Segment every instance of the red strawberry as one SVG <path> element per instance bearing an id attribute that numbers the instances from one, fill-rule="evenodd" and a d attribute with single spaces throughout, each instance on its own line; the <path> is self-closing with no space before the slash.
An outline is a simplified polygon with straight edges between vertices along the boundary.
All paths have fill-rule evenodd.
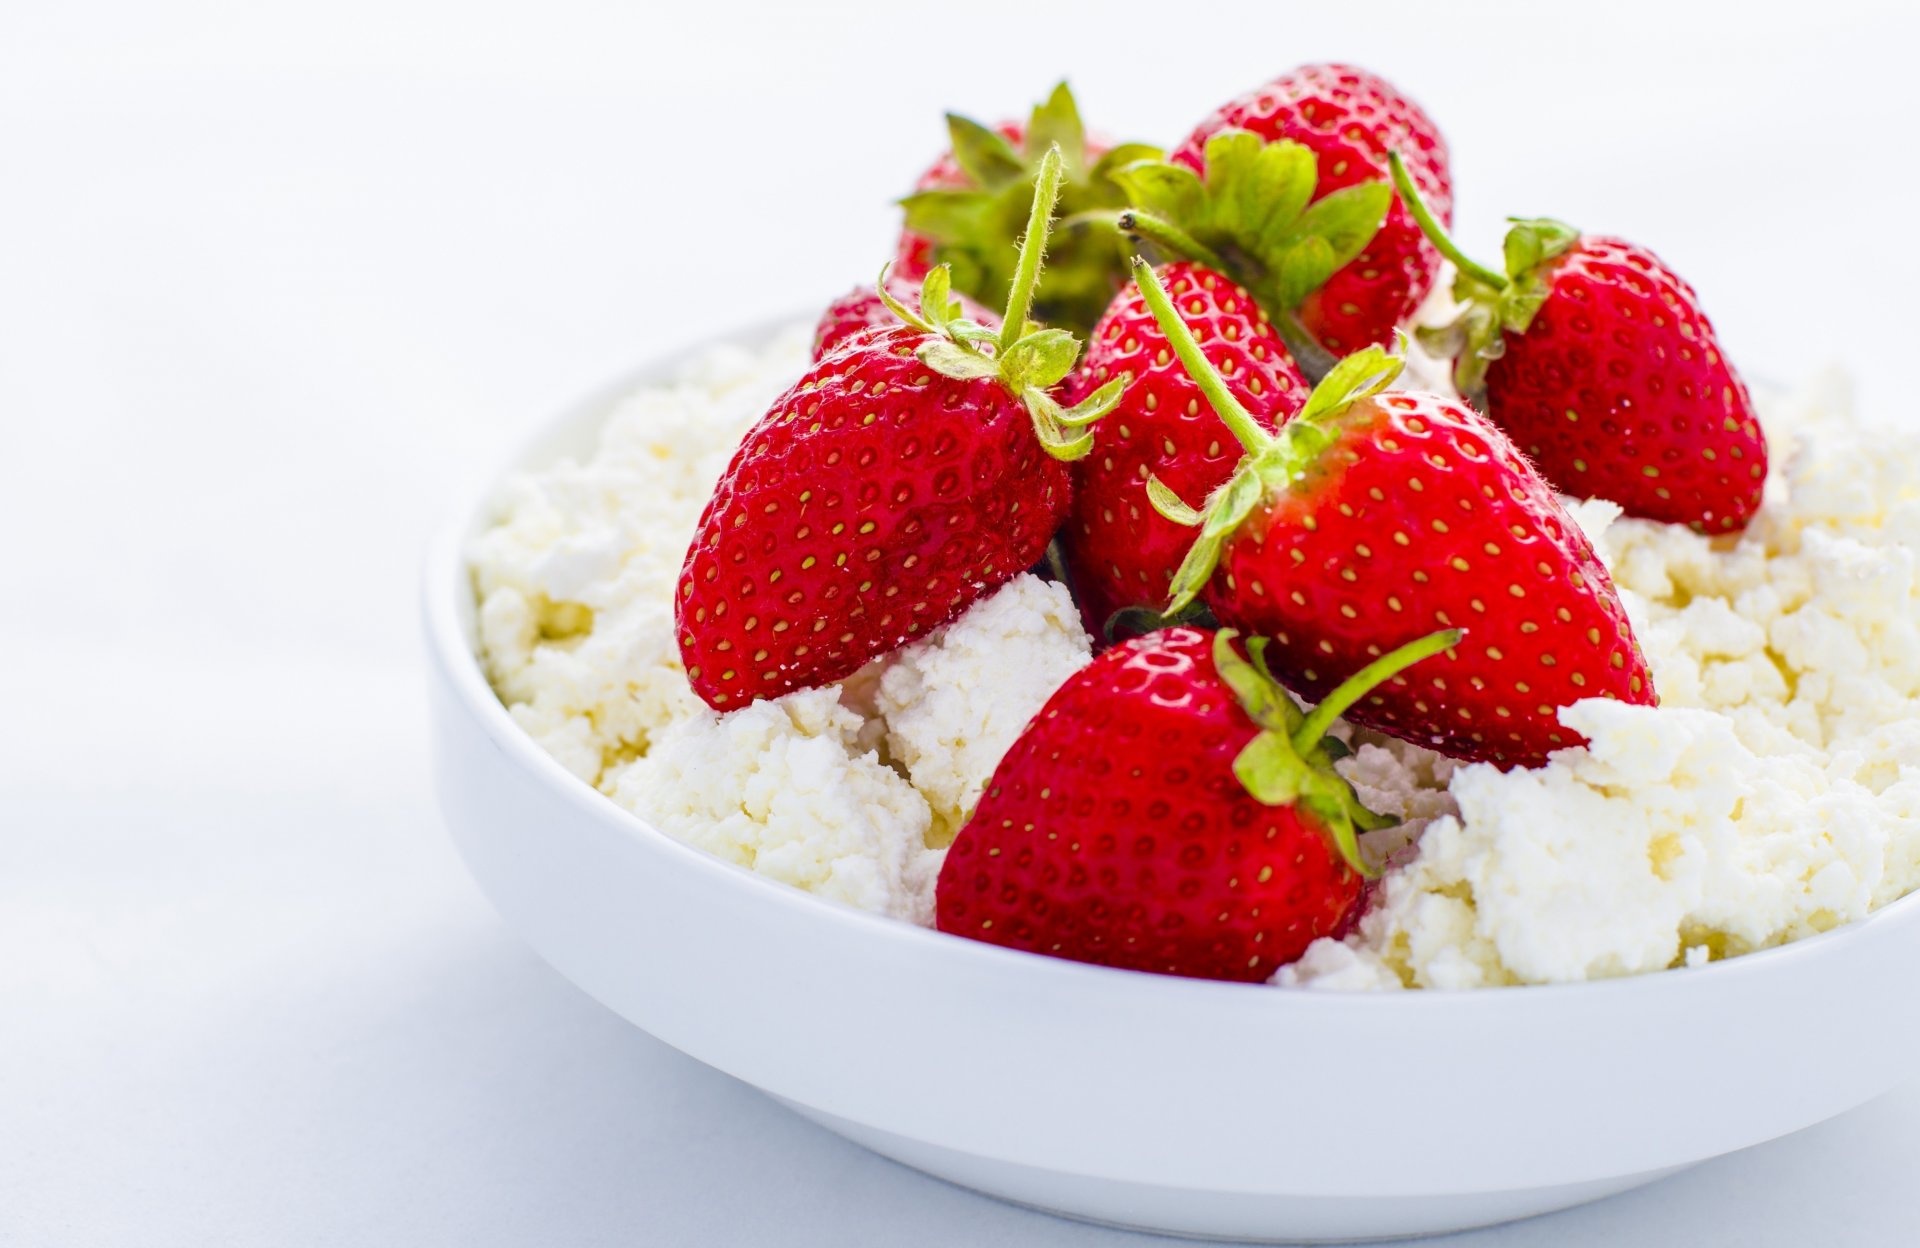
<path id="1" fill-rule="evenodd" d="M 955 617 L 977 598 L 1040 559 L 1069 504 L 1068 461 L 1091 449 L 1086 425 L 1117 398 L 1117 384 L 1066 410 L 1049 393 L 1071 368 L 1079 345 L 1066 330 L 1031 328 L 1026 317 L 1062 170 L 1057 152 L 1042 161 L 1012 300 L 1000 335 L 955 317 L 946 268 L 938 267 L 923 282 L 919 314 L 896 302 L 890 308 L 905 324 L 861 333 L 818 363 L 776 402 L 740 445 L 702 516 L 680 576 L 675 613 L 682 657 L 693 690 L 717 710 L 845 678 L 873 658 Z"/>
<path id="2" fill-rule="evenodd" d="M 948 115 L 951 150 L 921 177 L 914 193 L 902 200 L 906 224 L 899 242 L 896 273 L 915 278 L 934 262 L 952 266 L 954 288 L 995 307 L 1005 303 L 1014 273 L 1015 245 L 1025 221 L 1028 188 L 1040 158 L 1055 145 L 1062 150 L 1067 168 L 1058 209 L 1071 229 L 1062 228 L 1034 301 L 1035 319 L 1085 334 L 1126 278 L 1126 254 L 1112 225 L 1112 213 L 1127 201 L 1111 174 L 1128 163 L 1160 157 L 1160 149 L 1137 143 L 1112 145 L 1087 137 L 1071 92 L 1062 82 L 1024 125 L 1007 122 L 995 130 L 955 115 Z"/>
<path id="3" fill-rule="evenodd" d="M 1442 217 L 1451 220 L 1451 177 L 1447 147 L 1436 125 L 1418 105 L 1379 76 L 1344 64 L 1305 65 L 1221 107 L 1171 153 L 1170 160 L 1204 172 L 1206 141 L 1226 129 L 1246 130 L 1266 140 L 1293 140 L 1315 152 L 1320 175 L 1318 195 L 1386 176 L 1389 152 L 1406 152 L 1418 184 Z M 1335 354 L 1345 354 L 1363 345 L 1389 343 L 1394 327 L 1416 309 L 1433 285 L 1440 258 L 1408 213 L 1396 204 L 1370 244 L 1300 305 L 1299 316 L 1306 329 Z"/>
<path id="4" fill-rule="evenodd" d="M 1370 347 L 1342 361 L 1278 435 L 1266 433 L 1222 385 L 1144 265 L 1142 285 L 1176 351 L 1249 453 L 1200 517 L 1200 536 L 1175 579 L 1173 608 L 1202 593 L 1220 622 L 1273 637 L 1270 659 L 1277 674 L 1303 696 L 1313 700 L 1386 651 L 1436 626 L 1464 628 L 1467 640 L 1413 676 L 1396 676 L 1355 706 L 1349 719 L 1461 758 L 1536 766 L 1553 750 L 1582 740 L 1558 722 L 1557 709 L 1584 698 L 1605 697 L 1649 705 L 1656 701 L 1652 679 L 1609 575 L 1550 487 L 1498 429 L 1466 405 L 1429 394 L 1383 391 L 1398 376 L 1400 361 Z"/>
<path id="5" fill-rule="evenodd" d="M 1106 652 L 1063 684 L 1005 755 L 981 800 L 949 851 L 936 885 L 936 919 L 940 930 L 1004 946 L 1109 966 L 1213 979 L 1259 981 L 1299 956 L 1313 940 L 1342 931 L 1361 905 L 1364 883 L 1355 832 L 1386 824 L 1363 807 L 1333 769 L 1322 739 L 1343 701 L 1457 639 L 1457 632 L 1427 638 L 1387 661 L 1306 718 L 1266 672 L 1260 637 L 1249 642 L 1250 662 L 1233 648 L 1234 632 L 1177 627 L 1136 638 Z"/>
<path id="6" fill-rule="evenodd" d="M 1761 505 L 1769 452 L 1747 387 L 1722 352 L 1694 289 L 1648 250 L 1622 240 L 1586 235 L 1551 219 L 1516 219 L 1506 239 L 1504 275 L 1465 258 L 1426 209 L 1402 170 L 1395 170 L 1402 197 L 1459 271 L 1454 293 L 1468 308 L 1442 340 L 1443 349 L 1458 356 L 1456 380 L 1566 494 L 1611 499 L 1633 516 L 1689 525 L 1702 534 L 1743 529 Z"/>
<path id="7" fill-rule="evenodd" d="M 904 324 L 874 287 L 855 288 L 831 303 L 817 324 L 812 356 L 816 361 L 863 329 Z M 963 294 L 954 294 L 948 320 L 963 318 L 996 330 L 1000 323 L 998 316 Z M 884 282 L 894 302 L 918 311 L 919 285 L 891 277 Z"/>
<path id="8" fill-rule="evenodd" d="M 1081 365 L 1069 383 L 1069 395 L 1085 394 L 1116 378 L 1126 387 L 1112 418 L 1103 423 L 1100 449 L 1074 466 L 1074 509 L 1062 536 L 1072 581 L 1090 631 L 1098 637 L 1116 610 L 1135 605 L 1159 606 L 1167 600 L 1172 576 L 1192 542 L 1192 532 L 1164 518 L 1151 507 L 1145 486 L 1153 476 L 1185 497 L 1202 498 L 1227 479 L 1241 455 L 1240 447 L 1207 407 L 1204 395 L 1177 361 L 1136 284 L 1128 284 L 1095 329 Z M 1285 347 L 1246 291 L 1211 270 L 1185 261 L 1164 267 L 1159 275 L 1180 306 L 1196 339 L 1235 395 L 1267 429 L 1285 422 L 1305 400 L 1308 388 Z"/>
<path id="9" fill-rule="evenodd" d="M 1127 182 L 1134 205 L 1149 214 L 1141 234 L 1172 253 L 1214 264 L 1254 291 L 1279 326 L 1289 332 L 1290 345 L 1311 376 L 1332 363 L 1315 360 L 1308 344 L 1317 343 L 1336 357 L 1368 344 L 1385 344 L 1431 289 L 1440 256 L 1386 189 L 1388 154 L 1396 148 L 1409 153 L 1413 175 L 1444 217 L 1451 212 L 1451 180 L 1446 145 L 1432 122 L 1419 107 L 1378 76 L 1339 64 L 1300 68 L 1219 108 L 1171 152 L 1166 165 Z M 1293 170 L 1261 167 L 1247 156 L 1264 142 L 1293 152 Z M 1205 175 L 1204 193 L 1165 174 L 1168 167 Z M 1299 245 L 1318 234 L 1330 244 L 1328 251 L 1312 255 Z M 1299 224 L 1289 229 L 1278 223 L 1297 215 Z"/>

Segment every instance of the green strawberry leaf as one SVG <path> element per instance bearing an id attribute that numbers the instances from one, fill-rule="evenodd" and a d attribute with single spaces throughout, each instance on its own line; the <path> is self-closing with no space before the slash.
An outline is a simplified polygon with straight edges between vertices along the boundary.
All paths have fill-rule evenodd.
<path id="1" fill-rule="evenodd" d="M 904 223 L 909 230 L 935 238 L 967 235 L 978 231 L 991 221 L 996 207 L 994 197 L 979 190 L 937 189 L 915 192 L 899 201 L 903 209 Z"/>
<path id="2" fill-rule="evenodd" d="M 1332 191 L 1306 208 L 1300 216 L 1294 232 L 1300 237 L 1324 237 L 1336 256 L 1336 268 L 1343 267 L 1357 257 L 1373 239 L 1384 221 L 1393 201 L 1393 191 L 1389 184 L 1377 181 L 1358 184 Z"/>
<path id="3" fill-rule="evenodd" d="M 1015 256 L 1026 225 L 1030 184 L 1047 152 L 1059 150 L 1065 175 L 1056 206 L 1063 223 L 1053 238 L 1046 269 L 1032 297 L 1032 316 L 1039 321 L 1085 334 L 1095 325 L 1125 280 L 1127 255 L 1114 221 L 1129 199 L 1112 175 L 1121 167 L 1162 156 L 1159 148 L 1139 143 L 1122 144 L 1106 152 L 1088 169 L 1088 145 L 1079 112 L 1070 90 L 1062 83 L 1033 111 L 1019 149 L 991 128 L 955 115 L 947 119 L 955 157 L 968 186 L 919 191 L 902 198 L 906 228 L 930 242 L 932 261 L 952 265 L 952 287 L 992 307 L 1004 307 L 1015 278 Z"/>
<path id="4" fill-rule="evenodd" d="M 1550 292 L 1549 283 L 1531 271 L 1528 276 L 1512 284 L 1502 291 L 1494 306 L 1495 315 L 1502 328 L 1515 334 L 1525 333 Z M 1504 351 L 1504 342 L 1500 346 Z"/>
<path id="5" fill-rule="evenodd" d="M 1568 251 L 1578 241 L 1578 231 L 1563 222 L 1548 218 L 1510 218 L 1512 225 L 1503 243 L 1504 261 L 1509 279 L 1517 282 L 1532 276 L 1535 270 Z"/>
<path id="6" fill-rule="evenodd" d="M 1102 154 L 1091 169 L 1091 179 L 1096 182 L 1112 182 L 1115 171 L 1138 162 L 1159 160 L 1164 154 L 1161 149 L 1145 143 L 1129 142 L 1119 144 Z M 1121 203 L 1127 202 L 1122 198 Z"/>
<path id="7" fill-rule="evenodd" d="M 950 113 L 946 117 L 952 153 L 957 164 L 976 186 L 991 190 L 1027 179 L 1028 163 L 1006 138 L 996 131 L 960 115 Z"/>
<path id="8" fill-rule="evenodd" d="M 944 333 L 957 341 L 965 343 L 989 343 L 997 341 L 999 332 L 997 328 L 989 328 L 969 319 L 957 318 L 947 323 Z M 956 301 L 955 308 L 961 306 Z"/>
<path id="9" fill-rule="evenodd" d="M 1390 354 L 1376 346 L 1369 346 L 1344 357 L 1315 388 L 1301 410 L 1286 428 L 1301 422 L 1314 427 L 1354 403 L 1384 390 L 1397 379 L 1404 365 L 1404 356 Z"/>
<path id="10" fill-rule="evenodd" d="M 884 306 L 904 323 L 925 331 L 934 332 L 934 325 L 917 310 L 909 307 L 895 296 L 889 288 L 888 271 L 891 266 L 884 266 L 876 285 L 876 291 Z M 927 284 L 935 280 L 931 271 L 922 283 L 921 300 L 925 299 Z M 937 271 L 944 271 L 945 266 L 937 266 Z"/>
<path id="11" fill-rule="evenodd" d="M 1273 806 L 1289 804 L 1297 800 L 1306 786 L 1309 772 L 1308 764 L 1294 751 L 1284 732 L 1270 730 L 1259 732 L 1235 757 L 1232 768 L 1236 777 L 1247 792 L 1262 804 Z"/>
<path id="12" fill-rule="evenodd" d="M 1217 630 L 1213 640 L 1211 656 L 1218 674 L 1233 693 L 1238 703 L 1252 721 L 1264 729 L 1291 734 L 1300 718 L 1300 712 L 1290 697 L 1265 669 L 1264 664 L 1252 662 L 1240 655 L 1232 643 L 1241 634 L 1231 627 Z M 1247 642 L 1250 653 L 1256 646 L 1264 651 L 1267 638 L 1250 637 Z"/>
<path id="13" fill-rule="evenodd" d="M 1167 611 L 1177 611 L 1193 601 L 1211 579 L 1216 569 L 1226 541 L 1259 505 L 1267 486 L 1250 456 L 1243 461 L 1225 485 L 1210 498 L 1204 511 L 1200 534 L 1188 551 L 1174 576 Z"/>
<path id="14" fill-rule="evenodd" d="M 1091 423 L 1106 415 L 1116 407 L 1126 388 L 1125 377 L 1116 377 L 1107 382 L 1076 404 L 1061 411 L 1058 418 L 1060 423 L 1068 427 L 1080 427 Z"/>
<path id="15" fill-rule="evenodd" d="M 916 352 L 917 357 L 931 369 L 941 375 L 960 380 L 998 378 L 1001 374 L 1000 366 L 995 360 L 944 338 L 922 344 Z"/>
<path id="16" fill-rule="evenodd" d="M 1176 524 L 1186 527 L 1199 527 L 1205 518 L 1202 512 L 1190 506 L 1156 476 L 1149 474 L 1145 487 L 1149 502 L 1158 514 Z"/>
<path id="17" fill-rule="evenodd" d="M 1299 241 L 1281 254 L 1277 286 L 1282 306 L 1296 307 L 1309 295 L 1323 285 L 1339 266 L 1332 246 L 1325 238 L 1310 236 Z"/>
<path id="18" fill-rule="evenodd" d="M 1271 670 L 1266 655 L 1269 639 L 1261 636 L 1253 636 L 1248 639 L 1247 648 L 1250 659 L 1263 677 L 1276 684 L 1280 683 Z"/>
<path id="19" fill-rule="evenodd" d="M 1071 370 L 1080 350 L 1080 343 L 1071 332 L 1061 329 L 1043 329 L 1027 334 L 1016 340 L 1000 359 L 999 370 L 1013 390 L 1021 390 L 1031 386 L 1045 389 L 1058 384 Z"/>
<path id="20" fill-rule="evenodd" d="M 1083 458 L 1091 451 L 1093 444 L 1091 432 L 1085 429 L 1068 429 L 1060 419 L 1062 410 L 1056 400 L 1039 387 L 1027 387 L 1021 397 L 1030 414 L 1037 440 L 1050 456 L 1068 462 Z"/>
<path id="21" fill-rule="evenodd" d="M 1073 96 L 1065 81 L 1057 85 L 1046 100 L 1032 110 L 1025 137 L 1026 151 L 1029 157 L 1036 157 L 1052 146 L 1058 145 L 1068 170 L 1079 170 L 1085 162 L 1085 129 Z"/>
<path id="22" fill-rule="evenodd" d="M 1219 132 L 1209 138 L 1204 147 L 1205 187 L 1209 199 L 1226 212 L 1234 201 L 1236 185 L 1245 178 L 1264 144 L 1258 136 L 1246 130 L 1231 128 Z"/>
<path id="23" fill-rule="evenodd" d="M 920 295 L 921 315 L 934 331 L 941 332 L 957 317 L 959 306 L 951 297 L 951 272 L 948 265 L 935 265 L 923 278 Z"/>
<path id="24" fill-rule="evenodd" d="M 1111 178 L 1125 193 L 1134 206 L 1170 220 L 1179 221 L 1201 216 L 1206 200 L 1205 190 L 1198 176 L 1183 166 L 1157 161 L 1142 161 L 1114 170 Z"/>
<path id="25" fill-rule="evenodd" d="M 1364 811 L 1351 787 L 1331 771 L 1313 771 L 1308 774 L 1315 783 L 1302 795 L 1301 804 L 1323 824 L 1338 853 L 1356 873 L 1367 879 L 1377 878 L 1379 872 L 1366 862 L 1359 849 L 1353 808 Z"/>
<path id="26" fill-rule="evenodd" d="M 1317 165 L 1312 151 L 1298 144 L 1272 143 L 1265 146 L 1249 172 L 1239 212 L 1240 231 L 1253 240 L 1256 254 L 1266 255 L 1282 253 L 1296 233 L 1295 226 L 1317 189 Z"/>

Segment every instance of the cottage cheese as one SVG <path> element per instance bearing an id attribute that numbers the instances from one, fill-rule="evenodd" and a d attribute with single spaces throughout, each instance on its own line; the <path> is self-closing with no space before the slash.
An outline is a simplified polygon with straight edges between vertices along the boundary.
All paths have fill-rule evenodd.
<path id="1" fill-rule="evenodd" d="M 1572 504 L 1617 581 L 1663 697 L 1659 709 L 1595 700 L 1565 709 L 1562 720 L 1592 741 L 1528 772 L 1460 765 L 1412 745 L 1337 725 L 1354 752 L 1339 765 L 1369 806 L 1402 822 L 1366 838 L 1366 850 L 1387 867 L 1370 910 L 1347 940 L 1318 942 L 1275 982 L 1322 989 L 1453 988 L 1583 980 L 1706 962 L 1829 930 L 1920 886 L 1920 434 L 1864 433 L 1851 423 L 1843 389 L 1830 382 L 1763 411 L 1776 443 L 1767 507 L 1740 538 L 1708 540 L 1678 528 L 1624 519 L 1604 501 Z M 926 924 L 941 856 L 1005 750 L 1058 684 L 1089 659 L 1088 641 L 1062 588 L 1022 575 L 952 623 L 845 681 L 716 716 L 689 691 L 673 634 L 672 592 L 686 543 L 712 485 L 744 430 L 805 364 L 807 337 L 797 329 L 763 352 L 713 351 L 672 384 L 639 390 L 612 413 L 594 451 L 512 482 L 497 523 L 471 550 L 486 671 L 517 722 L 566 767 L 669 834 L 766 875 L 847 904 Z M 1442 366 L 1415 356 L 1416 371 L 1444 385 Z"/>
<path id="2" fill-rule="evenodd" d="M 680 663 L 671 610 L 675 581 L 699 514 L 742 434 L 805 366 L 809 335 L 795 329 L 761 354 L 722 349 L 702 357 L 672 384 L 641 389 L 613 410 L 593 453 L 510 481 L 497 523 L 471 550 L 486 671 L 517 723 L 562 764 L 668 834 L 765 875 L 847 904 L 923 924 L 931 923 L 933 886 L 944 851 L 1014 738 L 1057 686 L 1090 658 L 1089 642 L 1065 588 L 1026 574 L 1016 578 L 948 625 L 878 661 L 839 686 L 807 690 L 717 716 L 691 692 Z"/>

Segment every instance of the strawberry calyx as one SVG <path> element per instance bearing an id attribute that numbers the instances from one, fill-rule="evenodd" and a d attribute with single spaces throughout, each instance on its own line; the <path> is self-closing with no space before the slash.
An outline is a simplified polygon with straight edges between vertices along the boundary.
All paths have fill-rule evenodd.
<path id="1" fill-rule="evenodd" d="M 1167 161 L 1137 161 L 1113 173 L 1133 207 L 1119 218 L 1120 229 L 1162 252 L 1212 267 L 1248 289 L 1274 324 L 1304 373 L 1317 381 L 1336 360 L 1300 322 L 1296 310 L 1336 272 L 1364 252 L 1383 224 L 1393 202 L 1393 190 L 1385 181 L 1368 181 L 1335 190 L 1315 201 L 1319 167 L 1313 150 L 1292 140 L 1264 140 L 1250 131 L 1228 128 L 1209 137 L 1204 149 L 1205 179 L 1187 167 Z"/>
<path id="2" fill-rule="evenodd" d="M 1166 614 L 1175 616 L 1193 602 L 1212 577 L 1225 543 L 1267 498 L 1292 487 L 1311 473 L 1320 457 L 1338 434 L 1338 417 L 1355 403 L 1387 389 L 1398 377 L 1405 359 L 1373 345 L 1342 358 L 1316 385 L 1301 410 L 1276 432 L 1269 432 L 1239 403 L 1202 351 L 1150 266 L 1136 257 L 1133 271 L 1142 296 L 1186 371 L 1247 452 L 1228 479 L 1196 509 L 1154 476 L 1145 483 L 1149 502 L 1165 519 L 1201 530 L 1174 575 Z"/>
<path id="3" fill-rule="evenodd" d="M 1125 254 L 1111 219 L 1114 211 L 1126 206 L 1127 198 L 1113 177 L 1114 171 L 1135 162 L 1160 158 L 1161 149 L 1143 143 L 1122 143 L 1092 158 L 1083 123 L 1070 88 L 1063 81 L 1034 109 L 1016 144 L 1000 132 L 960 115 L 947 115 L 953 159 L 972 185 L 963 188 L 922 190 L 901 199 L 907 229 L 932 241 L 932 259 L 951 265 L 955 287 L 991 306 L 1005 298 L 1016 276 L 1007 245 L 1025 216 L 1027 188 L 1049 149 L 1059 148 L 1066 174 L 1058 206 L 1074 228 L 1061 242 L 1036 301 L 1040 319 L 1086 332 L 1095 324 L 1123 280 Z"/>
<path id="4" fill-rule="evenodd" d="M 1511 225 L 1503 244 L 1504 274 L 1466 256 L 1431 212 L 1413 184 L 1398 151 L 1388 154 L 1393 187 L 1427 239 L 1457 268 L 1453 294 L 1464 307 L 1452 323 L 1418 330 L 1422 345 L 1439 355 L 1455 358 L 1455 384 L 1462 394 L 1478 396 L 1483 392 L 1486 372 L 1491 363 L 1505 353 L 1505 334 L 1525 334 L 1551 290 L 1551 264 L 1576 244 L 1580 233 L 1572 226 L 1551 218 L 1508 218 Z"/>
<path id="5" fill-rule="evenodd" d="M 1390 651 L 1341 683 L 1311 712 L 1304 712 L 1270 671 L 1264 655 L 1269 639 L 1254 635 L 1246 639 L 1246 658 L 1232 645 L 1239 631 L 1224 628 L 1215 632 L 1212 655 L 1217 673 L 1260 732 L 1234 757 L 1233 772 L 1249 795 L 1268 806 L 1297 805 L 1311 813 L 1325 826 L 1343 860 L 1363 878 L 1377 878 L 1378 872 L 1360 853 L 1357 833 L 1392 826 L 1394 820 L 1371 811 L 1361 802 L 1350 784 L 1333 769 L 1333 761 L 1345 753 L 1341 742 L 1326 735 L 1336 718 L 1374 688 L 1420 661 L 1458 645 L 1464 630 L 1447 628 Z"/>
<path id="6" fill-rule="evenodd" d="M 1054 145 L 1040 161 L 1002 326 L 996 331 L 966 318 L 953 293 L 951 269 L 936 264 L 923 278 L 918 313 L 889 293 L 884 269 L 878 284 L 879 296 L 894 315 L 930 336 L 915 353 L 931 370 L 959 380 L 992 379 L 1004 386 L 1029 412 L 1037 439 L 1048 454 L 1065 462 L 1083 458 L 1092 448 L 1091 424 L 1117 405 L 1125 383 L 1117 377 L 1070 407 L 1060 403 L 1051 392 L 1071 371 L 1080 351 L 1080 341 L 1067 329 L 1042 327 L 1029 320 L 1047 247 L 1052 215 L 1059 196 L 1064 167 L 1063 153 Z"/>

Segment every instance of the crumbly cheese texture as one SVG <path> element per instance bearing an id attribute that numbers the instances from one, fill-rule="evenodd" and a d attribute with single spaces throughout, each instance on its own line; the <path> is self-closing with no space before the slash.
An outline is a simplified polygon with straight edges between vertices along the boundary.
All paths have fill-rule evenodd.
<path id="1" fill-rule="evenodd" d="M 1366 838 L 1366 850 L 1386 867 L 1365 917 L 1345 940 L 1320 940 L 1275 983 L 1320 989 L 1462 988 L 1587 980 L 1711 962 L 1829 929 L 1920 888 L 1920 432 L 1866 431 L 1852 423 L 1844 388 L 1832 381 L 1762 407 L 1774 450 L 1766 507 L 1742 536 L 1710 540 L 1676 527 L 1624 519 L 1605 501 L 1570 504 L 1613 573 L 1662 695 L 1658 709 L 1594 700 L 1565 709 L 1562 720 L 1592 742 L 1531 771 L 1460 765 L 1411 744 L 1336 725 L 1353 753 L 1338 765 L 1368 806 L 1401 822 Z M 699 358 L 674 383 L 639 389 L 611 412 L 592 454 L 518 477 L 471 552 L 485 669 L 517 723 L 565 766 L 668 834 L 756 871 L 839 902 L 928 924 L 940 860 L 1007 748 L 1059 684 L 1089 660 L 1089 643 L 1065 590 L 1031 575 L 1016 578 L 951 623 L 843 682 L 715 715 L 688 688 L 673 631 L 674 582 L 700 511 L 741 434 L 805 365 L 807 335 L 796 329 L 764 351 L 720 350 Z M 1445 364 L 1413 354 L 1422 384 L 1446 386 Z M 1437 297 L 1422 319 L 1445 318 Z"/>
<path id="2" fill-rule="evenodd" d="M 759 353 L 725 348 L 699 357 L 672 383 L 638 389 L 611 411 L 593 453 L 517 477 L 507 485 L 496 522 L 470 548 L 485 669 L 516 722 L 563 765 L 666 833 L 767 876 L 840 902 L 923 924 L 932 922 L 933 888 L 945 849 L 1012 741 L 1059 684 L 1090 659 L 1090 644 L 1065 588 L 1031 575 L 1018 576 L 949 624 L 870 665 L 845 682 L 715 715 L 690 691 L 674 636 L 673 593 L 685 552 L 710 491 L 745 431 L 806 365 L 809 334 L 796 328 Z"/>
<path id="3" fill-rule="evenodd" d="M 1621 519 L 1609 503 L 1577 504 L 1575 514 L 1610 567 L 1655 675 L 1658 709 L 1593 699 L 1565 709 L 1561 719 L 1592 744 L 1557 754 L 1547 767 L 1503 773 L 1488 765 L 1455 767 L 1419 748 L 1368 736 L 1342 767 L 1365 800 L 1408 821 L 1372 850 L 1391 863 L 1363 920 L 1345 941 L 1321 940 L 1275 982 L 1326 989 L 1456 988 L 1577 981 L 1700 964 L 1826 931 L 1920 888 L 1920 431 L 1862 430 L 1850 420 L 1844 387 L 1832 381 L 1762 410 L 1775 444 L 1766 507 L 1739 539 L 1708 540 L 1679 527 Z"/>

